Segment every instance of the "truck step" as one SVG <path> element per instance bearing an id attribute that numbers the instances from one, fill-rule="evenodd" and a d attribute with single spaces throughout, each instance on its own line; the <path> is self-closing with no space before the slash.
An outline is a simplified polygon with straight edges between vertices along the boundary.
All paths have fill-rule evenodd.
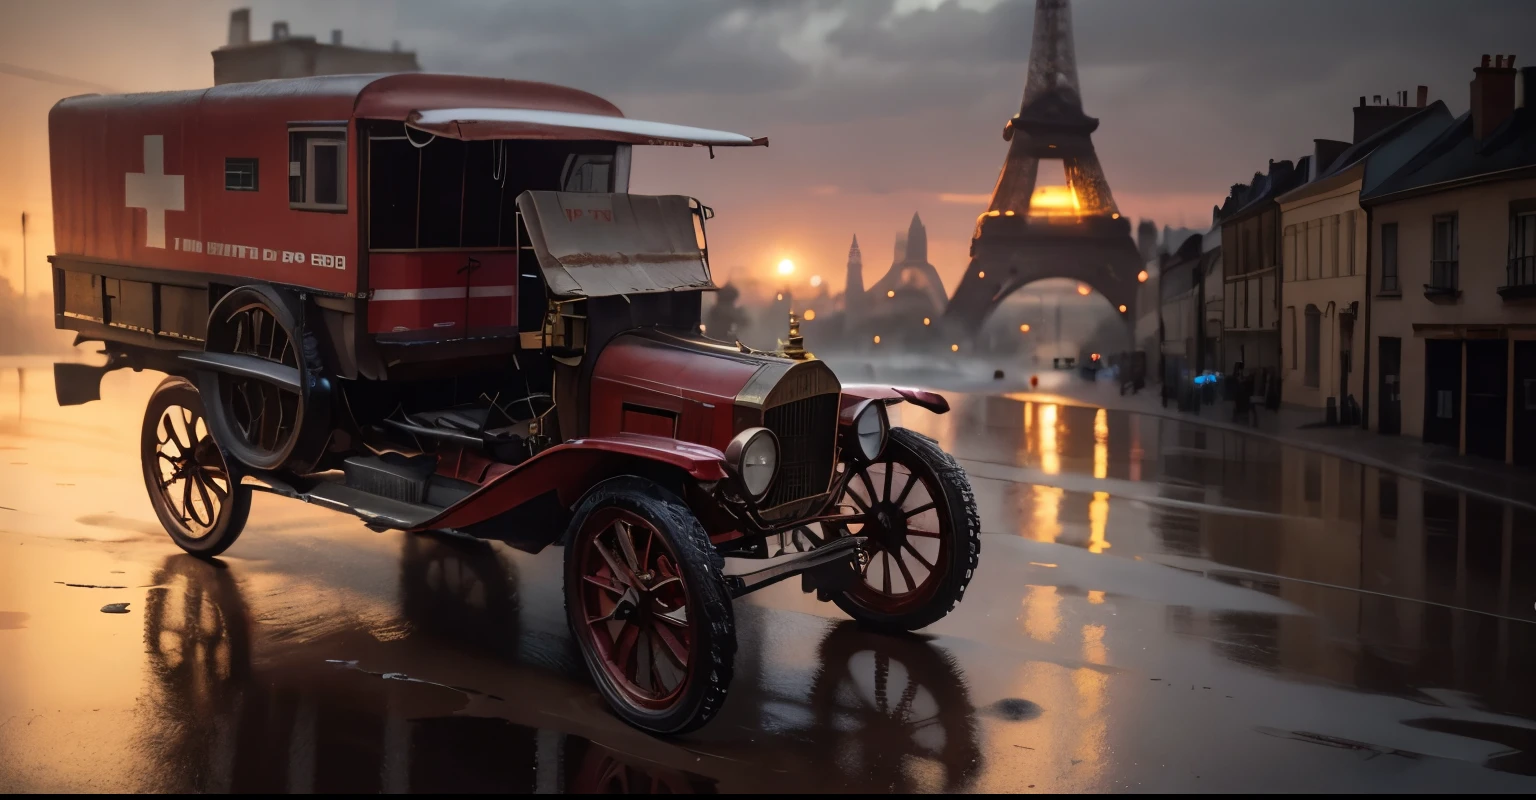
<path id="1" fill-rule="evenodd" d="M 248 475 L 255 481 L 252 488 L 352 514 L 362 519 L 370 528 L 412 530 L 441 512 L 442 508 L 429 505 L 402 501 L 370 493 L 348 485 L 340 480 L 316 480 L 260 471 Z"/>
<path id="2" fill-rule="evenodd" d="M 347 486 L 385 498 L 410 503 L 422 503 L 426 499 L 428 483 L 436 468 L 435 458 L 419 456 L 412 458 L 396 453 L 385 453 L 378 455 L 348 457 L 344 462 L 343 467 Z"/>

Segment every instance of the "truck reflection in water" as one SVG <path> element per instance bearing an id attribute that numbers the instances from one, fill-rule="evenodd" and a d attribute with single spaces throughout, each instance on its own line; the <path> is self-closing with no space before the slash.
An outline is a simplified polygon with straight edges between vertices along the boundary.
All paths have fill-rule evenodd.
<path id="1" fill-rule="evenodd" d="M 460 716 L 466 690 L 407 680 L 358 681 L 356 671 L 322 663 L 294 666 L 268 663 L 253 657 L 251 614 L 230 568 L 179 554 L 168 558 L 154 579 L 162 588 L 151 593 L 145 612 L 145 641 L 154 677 L 144 735 L 151 775 L 145 788 L 173 792 L 408 792 L 713 792 L 713 780 L 633 759 L 579 736 L 529 727 L 493 717 Z M 408 545 L 406 604 L 437 625 L 450 620 L 453 607 L 464 616 L 449 629 L 515 631 L 515 582 L 494 557 L 472 558 L 442 543 L 426 540 Z"/>
<path id="2" fill-rule="evenodd" d="M 303 635 L 262 624 L 269 617 L 248 601 L 232 567 L 179 554 L 165 559 L 145 607 L 145 644 L 153 677 L 141 718 L 146 790 L 183 792 L 262 791 L 715 793 L 723 783 L 742 789 L 964 790 L 982 768 L 975 711 L 954 659 L 922 638 L 869 633 L 848 622 L 830 625 L 821 642 L 810 688 L 786 697 L 783 682 L 764 678 L 758 659 L 739 664 L 737 693 L 723 716 L 739 729 L 754 727 L 768 705 L 799 705 L 795 725 L 756 733 L 735 743 L 644 739 L 646 757 L 604 746 L 573 732 L 540 726 L 564 718 L 560 706 L 590 706 L 534 692 L 509 698 L 363 669 L 386 658 L 335 663 L 336 655 L 381 646 L 357 626 L 290 649 L 286 641 Z M 485 543 L 407 536 L 402 549 L 399 603 L 410 630 L 403 641 L 386 642 L 387 663 L 482 658 L 536 681 L 572 684 L 570 694 L 583 699 L 579 655 L 568 637 L 554 642 L 522 627 L 516 565 Z M 592 721 L 572 720 L 569 728 L 592 732 Z M 623 728 L 600 717 L 597 730 Z M 676 764 L 721 774 L 704 776 Z"/>

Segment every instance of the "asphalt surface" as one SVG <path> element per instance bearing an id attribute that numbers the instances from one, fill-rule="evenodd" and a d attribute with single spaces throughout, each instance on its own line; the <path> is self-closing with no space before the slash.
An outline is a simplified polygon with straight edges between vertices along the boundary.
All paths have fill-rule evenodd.
<path id="1" fill-rule="evenodd" d="M 1175 420 L 1048 403 L 1041 397 L 957 396 L 950 416 L 903 411 L 901 423 L 932 436 L 963 461 L 976 488 L 984 529 L 980 568 L 962 606 L 919 636 L 867 633 L 785 581 L 737 606 L 740 647 L 730 700 L 709 727 L 681 739 L 654 738 L 625 727 L 605 710 L 565 629 L 557 548 L 532 557 L 498 545 L 369 531 L 354 518 L 259 494 L 242 540 L 213 564 L 180 554 L 156 523 L 144 492 L 136 449 L 142 407 L 159 376 L 116 372 L 105 381 L 101 403 L 58 409 L 46 369 L 0 371 L 0 792 L 35 791 L 1241 791 L 1530 791 L 1536 783 L 1536 517 L 1526 511 L 1281 444 Z M 128 603 L 126 614 L 101 613 L 108 603 Z"/>

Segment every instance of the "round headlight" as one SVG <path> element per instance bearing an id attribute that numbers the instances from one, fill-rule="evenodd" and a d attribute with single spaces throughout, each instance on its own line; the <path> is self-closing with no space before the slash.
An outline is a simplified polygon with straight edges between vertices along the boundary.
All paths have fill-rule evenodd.
<path id="1" fill-rule="evenodd" d="M 778 443 L 773 433 L 769 429 L 758 427 L 745 430 L 735 436 L 726 450 L 727 463 L 735 472 L 747 493 L 755 500 L 766 494 L 776 474 L 779 460 Z"/>
<path id="2" fill-rule="evenodd" d="M 888 421 L 884 404 L 879 402 L 869 402 L 856 418 L 854 426 L 858 449 L 865 460 L 872 461 L 882 452 L 888 430 Z"/>

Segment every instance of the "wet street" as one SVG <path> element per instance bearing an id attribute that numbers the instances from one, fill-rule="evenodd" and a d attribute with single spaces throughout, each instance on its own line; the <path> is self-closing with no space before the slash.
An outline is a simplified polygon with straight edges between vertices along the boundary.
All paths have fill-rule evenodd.
<path id="1" fill-rule="evenodd" d="M 984 531 L 979 572 L 956 612 L 917 636 L 866 633 L 788 580 L 737 604 L 740 646 L 730 700 L 712 724 L 682 739 L 658 739 L 627 728 L 606 711 L 565 628 L 557 548 L 533 557 L 499 545 L 370 531 L 354 518 L 259 493 L 241 541 L 214 563 L 183 556 L 160 529 L 145 495 L 136 448 L 143 403 L 161 376 L 118 372 L 105 379 L 102 403 L 57 408 L 49 370 L 0 371 L 0 792 L 37 791 L 1254 791 L 1531 791 L 1536 758 L 1536 512 L 1280 444 L 1163 418 L 1013 397 L 952 396 L 956 412 L 942 417 L 907 408 L 900 423 L 933 437 L 962 460 L 976 488 Z M 127 614 L 100 613 L 106 603 L 127 603 Z"/>

